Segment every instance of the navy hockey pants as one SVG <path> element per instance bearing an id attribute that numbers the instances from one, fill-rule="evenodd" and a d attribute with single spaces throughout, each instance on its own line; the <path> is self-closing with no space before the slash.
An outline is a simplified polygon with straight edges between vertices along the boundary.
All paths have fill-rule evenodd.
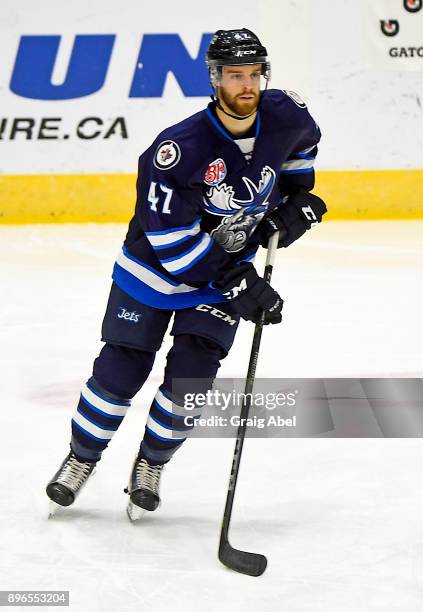
<path id="1" fill-rule="evenodd" d="M 229 304 L 205 305 L 174 311 L 156 309 L 137 302 L 113 284 L 102 328 L 102 338 L 106 343 L 94 363 L 92 376 L 83 387 L 77 409 L 72 421 L 72 436 L 71 447 L 80 460 L 97 461 L 119 427 L 134 397 L 147 379 L 153 366 L 155 355 L 161 344 L 172 316 L 174 320 L 171 334 L 174 338 L 173 345 L 168 354 L 163 380 L 152 402 L 138 456 L 147 459 L 150 464 L 166 464 L 185 439 L 191 427 L 184 424 L 185 416 L 199 416 L 202 409 L 186 410 L 183 399 L 186 393 L 205 393 L 211 388 L 222 358 L 226 356 L 233 342 L 240 318 L 233 312 Z"/>

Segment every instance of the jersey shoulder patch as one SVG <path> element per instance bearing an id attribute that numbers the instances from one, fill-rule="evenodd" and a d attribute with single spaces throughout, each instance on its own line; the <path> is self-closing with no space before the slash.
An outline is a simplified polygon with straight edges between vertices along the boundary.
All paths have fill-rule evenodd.
<path id="1" fill-rule="evenodd" d="M 298 107 L 303 108 L 307 108 L 307 105 L 297 93 L 289 90 L 282 90 L 284 94 L 288 96 Z"/>
<path id="2" fill-rule="evenodd" d="M 155 167 L 161 170 L 168 170 L 172 168 L 177 165 L 181 158 L 181 150 L 179 146 L 175 141 L 171 140 L 165 140 L 160 142 L 155 151 L 153 161 Z"/>
<path id="3" fill-rule="evenodd" d="M 199 168 L 203 168 L 201 179 L 202 181 L 207 164 L 210 160 L 210 150 L 212 143 L 207 137 L 208 126 L 203 117 L 205 111 L 201 111 L 178 123 L 163 130 L 157 137 L 151 148 L 150 159 L 155 168 L 166 173 L 170 170 L 176 173 L 181 181 L 191 181 Z"/>

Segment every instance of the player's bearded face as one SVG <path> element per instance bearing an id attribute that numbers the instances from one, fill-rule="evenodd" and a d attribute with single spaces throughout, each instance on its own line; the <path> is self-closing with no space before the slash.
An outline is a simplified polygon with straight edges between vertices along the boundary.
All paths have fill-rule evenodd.
<path id="1" fill-rule="evenodd" d="M 254 112 L 258 106 L 260 95 L 260 85 L 261 65 L 253 66 L 240 66 L 236 67 L 232 66 L 224 67 L 221 82 L 218 90 L 218 94 L 221 101 L 231 112 L 239 116 L 247 116 Z"/>

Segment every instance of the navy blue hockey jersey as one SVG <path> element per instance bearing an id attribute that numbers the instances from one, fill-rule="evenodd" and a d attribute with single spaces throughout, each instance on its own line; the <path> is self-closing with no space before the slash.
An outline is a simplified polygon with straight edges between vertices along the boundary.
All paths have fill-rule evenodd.
<path id="1" fill-rule="evenodd" d="M 313 165 L 321 132 L 297 94 L 270 89 L 263 94 L 255 126 L 255 135 L 250 140 L 251 152 L 243 152 L 231 134 L 226 131 L 213 112 L 213 104 L 181 122 L 163 131 L 139 159 L 136 208 L 122 250 L 114 266 L 113 279 L 120 288 L 139 301 L 157 308 L 178 309 L 205 303 L 223 302 L 226 298 L 211 285 L 228 269 L 239 262 L 253 259 L 258 246 L 258 239 L 254 232 L 262 218 L 281 203 L 283 194 L 298 186 L 311 190 L 314 185 Z"/>

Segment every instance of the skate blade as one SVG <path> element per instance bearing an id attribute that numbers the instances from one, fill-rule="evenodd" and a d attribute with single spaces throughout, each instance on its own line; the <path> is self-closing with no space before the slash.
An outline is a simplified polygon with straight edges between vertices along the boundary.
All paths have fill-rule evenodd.
<path id="1" fill-rule="evenodd" d="M 127 507 L 127 512 L 129 519 L 133 522 L 135 522 L 141 519 L 144 514 L 145 514 L 146 510 L 136 505 L 131 501 L 129 501 Z"/>

